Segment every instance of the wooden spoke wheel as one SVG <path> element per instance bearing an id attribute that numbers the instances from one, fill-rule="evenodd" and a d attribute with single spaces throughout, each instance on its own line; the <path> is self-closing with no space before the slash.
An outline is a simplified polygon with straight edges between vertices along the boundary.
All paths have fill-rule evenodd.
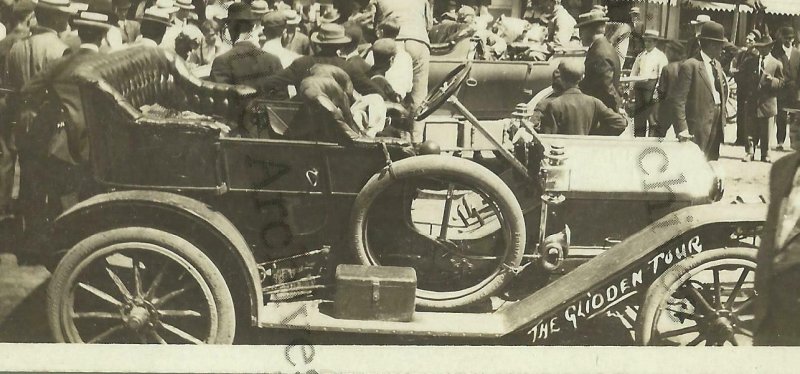
<path id="1" fill-rule="evenodd" d="M 48 318 L 56 341 L 74 343 L 206 344 L 232 344 L 235 328 L 234 308 L 231 295 L 223 277 L 211 260 L 191 243 L 175 235 L 149 228 L 122 228 L 96 234 L 80 242 L 68 251 L 54 272 L 48 291 Z"/>
<path id="2" fill-rule="evenodd" d="M 712 346 L 727 345 L 752 345 L 754 314 L 753 303 L 756 296 L 754 284 L 756 261 L 756 248 L 723 248 L 708 251 L 688 258 L 673 266 L 652 284 L 646 295 L 637 319 L 637 340 L 643 345 L 708 345 Z"/>

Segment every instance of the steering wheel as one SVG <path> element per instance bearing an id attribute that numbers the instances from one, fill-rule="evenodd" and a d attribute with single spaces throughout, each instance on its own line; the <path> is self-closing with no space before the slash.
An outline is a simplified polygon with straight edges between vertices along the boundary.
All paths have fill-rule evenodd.
<path id="1" fill-rule="evenodd" d="M 449 73 L 436 88 L 430 92 L 428 96 L 418 109 L 415 118 L 416 121 L 422 121 L 444 104 L 451 96 L 457 92 L 464 83 L 469 75 L 473 63 L 469 61 L 458 66 Z"/>

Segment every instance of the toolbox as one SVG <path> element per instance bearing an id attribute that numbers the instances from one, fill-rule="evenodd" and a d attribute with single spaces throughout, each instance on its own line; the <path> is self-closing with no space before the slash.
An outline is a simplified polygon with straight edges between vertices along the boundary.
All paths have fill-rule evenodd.
<path id="1" fill-rule="evenodd" d="M 406 322 L 412 320 L 415 306 L 415 296 L 417 279 L 414 268 L 383 266 L 371 266 L 342 264 L 337 267 L 335 276 L 336 280 L 336 289 L 334 299 L 334 317 L 342 319 L 397 321 Z"/>

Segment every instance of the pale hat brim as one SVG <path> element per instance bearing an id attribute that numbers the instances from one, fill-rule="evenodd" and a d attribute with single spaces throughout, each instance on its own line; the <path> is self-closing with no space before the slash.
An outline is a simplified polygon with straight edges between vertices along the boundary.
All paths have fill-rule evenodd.
<path id="1" fill-rule="evenodd" d="M 319 33 L 317 32 L 312 34 L 310 38 L 311 41 L 317 44 L 337 44 L 335 45 L 344 44 L 352 43 L 352 39 L 346 35 L 335 39 L 323 40 L 319 38 Z"/>
<path id="2" fill-rule="evenodd" d="M 574 27 L 577 28 L 583 27 L 596 23 L 607 23 L 611 19 L 607 17 L 600 17 L 602 18 L 597 18 L 589 20 L 584 21 L 576 24 Z"/>

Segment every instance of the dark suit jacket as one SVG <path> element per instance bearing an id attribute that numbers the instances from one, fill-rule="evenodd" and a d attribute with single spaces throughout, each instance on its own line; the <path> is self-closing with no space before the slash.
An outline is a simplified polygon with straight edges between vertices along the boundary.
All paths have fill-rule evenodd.
<path id="1" fill-rule="evenodd" d="M 620 71 L 621 67 L 619 55 L 613 45 L 605 37 L 601 37 L 594 42 L 587 52 L 585 60 L 585 75 L 580 84 L 580 89 L 586 94 L 598 98 L 607 106 L 616 112 L 621 104 L 621 98 L 619 93 Z"/>
<path id="2" fill-rule="evenodd" d="M 664 130 L 676 122 L 676 117 L 674 110 L 673 102 L 675 98 L 675 86 L 678 78 L 680 67 L 682 60 L 670 63 L 662 69 L 658 82 L 658 95 L 660 104 L 658 108 L 658 122 L 665 126 Z"/>
<path id="3" fill-rule="evenodd" d="M 787 240 L 787 244 L 780 247 L 776 247 L 776 228 L 781 222 L 781 217 L 785 198 L 790 194 L 793 185 L 794 175 L 800 163 L 800 153 L 793 153 L 775 161 L 770 173 L 769 206 L 766 222 L 761 237 L 761 244 L 757 254 L 757 270 L 755 274 L 755 288 L 758 294 L 755 304 L 755 332 L 756 344 L 785 344 L 780 341 L 774 341 L 776 336 L 780 334 L 782 329 L 788 329 L 787 323 L 798 324 L 797 315 L 789 316 L 794 321 L 780 321 L 770 312 L 770 305 L 786 293 L 793 295 L 796 299 L 797 287 L 790 287 L 795 291 L 777 289 L 771 284 L 773 280 L 781 280 L 775 276 L 793 266 L 797 266 L 800 253 L 800 242 L 796 240 Z M 800 233 L 795 226 L 794 231 L 790 231 L 789 238 Z M 776 256 L 783 252 L 784 257 L 775 262 Z M 795 300 L 785 300 L 790 303 Z M 790 338 L 797 339 L 797 335 Z"/>
<path id="4" fill-rule="evenodd" d="M 717 65 L 717 76 L 722 81 L 718 83 L 721 88 L 720 96 L 721 104 L 717 106 L 720 110 L 720 118 L 714 118 L 714 111 L 710 110 L 715 106 L 713 95 L 714 84 L 709 78 L 699 53 L 681 63 L 677 81 L 675 87 L 675 98 L 671 103 L 673 112 L 676 116 L 675 129 L 676 134 L 688 129 L 689 133 L 694 136 L 693 140 L 707 156 L 714 141 L 718 140 L 718 131 L 722 131 L 722 120 L 727 118 L 725 101 L 728 96 L 728 88 L 724 78 L 724 74 L 718 62 Z"/>
<path id="5" fill-rule="evenodd" d="M 51 150 L 52 155 L 66 162 L 73 164 L 81 164 L 89 161 L 89 140 L 80 92 L 75 73 L 78 68 L 90 60 L 96 58 L 98 53 L 89 49 L 79 48 L 78 50 L 53 63 L 51 67 L 37 75 L 22 88 L 21 94 L 29 102 L 36 102 L 43 99 L 44 91 L 50 87 L 58 98 L 63 114 L 67 136 L 66 149 L 62 148 Z"/>
<path id="6" fill-rule="evenodd" d="M 242 41 L 235 43 L 230 50 L 215 58 L 212 64 L 210 77 L 212 81 L 220 83 L 238 84 L 242 84 L 257 88 L 269 77 L 281 70 L 282 66 L 279 58 L 262 50 L 249 41 Z"/>
<path id="7" fill-rule="evenodd" d="M 577 88 L 569 88 L 558 97 L 549 102 L 545 107 L 542 119 L 542 132 L 547 133 L 571 135 L 610 135 L 615 136 L 621 134 L 627 126 L 624 117 L 607 107 L 598 99 L 584 94 Z"/>
<path id="8" fill-rule="evenodd" d="M 800 86 L 798 86 L 798 82 L 800 71 L 800 50 L 793 47 L 789 57 L 784 53 L 781 54 L 779 59 L 783 65 L 784 81 L 784 86 L 781 95 L 779 95 L 778 100 L 783 104 L 780 106 L 788 105 L 800 100 Z M 777 46 L 777 48 L 781 48 L 782 53 L 783 51 L 781 46 Z"/>
<path id="9" fill-rule="evenodd" d="M 337 56 L 333 57 L 323 56 L 302 56 L 294 61 L 292 64 L 278 73 L 264 80 L 258 88 L 261 93 L 268 96 L 281 97 L 287 86 L 292 85 L 299 87 L 302 80 L 310 75 L 310 69 L 316 64 L 325 64 L 337 66 L 347 72 L 353 84 L 353 88 L 359 93 L 363 95 L 376 93 L 381 94 L 380 90 L 366 75 L 366 74 L 354 65 L 348 63 L 342 58 Z"/>

